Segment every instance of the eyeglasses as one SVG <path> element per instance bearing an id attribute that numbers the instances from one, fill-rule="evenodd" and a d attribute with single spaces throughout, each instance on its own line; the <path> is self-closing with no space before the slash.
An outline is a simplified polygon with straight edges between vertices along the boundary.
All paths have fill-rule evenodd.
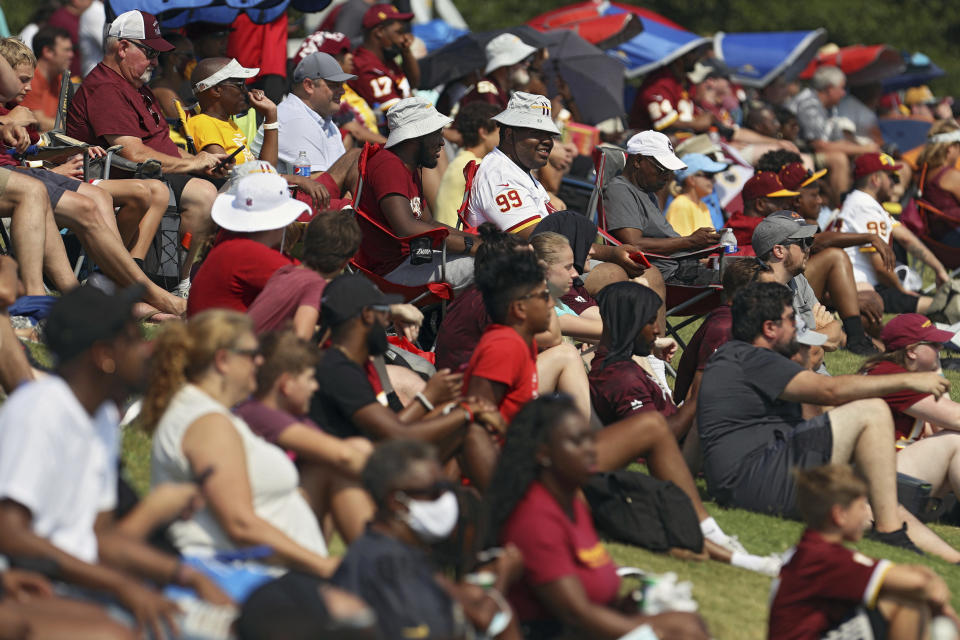
<path id="1" fill-rule="evenodd" d="M 156 59 L 160 56 L 160 51 L 136 41 L 127 39 L 125 41 L 133 45 L 142 51 L 147 59 L 152 60 Z"/>
<path id="2" fill-rule="evenodd" d="M 533 298 L 538 298 L 547 303 L 550 300 L 551 296 L 549 289 L 545 289 L 537 292 L 532 292 L 522 296 L 518 297 L 517 300 L 523 300 Z"/>
<path id="3" fill-rule="evenodd" d="M 444 493 L 455 489 L 455 485 L 447 480 L 439 480 L 426 488 L 400 488 L 395 491 L 413 499 L 436 500 L 441 497 Z"/>
<path id="4" fill-rule="evenodd" d="M 641 156 L 647 160 L 660 176 L 661 175 L 672 172 L 665 167 L 657 161 L 654 157 L 650 156 Z"/>
<path id="5" fill-rule="evenodd" d="M 252 359 L 259 355 L 259 347 L 255 347 L 253 348 L 242 349 L 238 348 L 232 348 L 228 349 L 229 352 L 238 355 L 251 358 Z"/>

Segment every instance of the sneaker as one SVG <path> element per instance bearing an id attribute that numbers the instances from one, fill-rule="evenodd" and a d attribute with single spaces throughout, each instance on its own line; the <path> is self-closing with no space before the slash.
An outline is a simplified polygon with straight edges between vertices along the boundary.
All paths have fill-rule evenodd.
<path id="1" fill-rule="evenodd" d="M 860 356 L 871 356 L 878 355 L 880 352 L 870 339 L 865 336 L 858 339 L 849 339 L 845 347 L 846 350 Z"/>
<path id="2" fill-rule="evenodd" d="M 907 534 L 907 526 L 904 522 L 902 527 L 896 531 L 888 532 L 880 532 L 876 530 L 875 525 L 868 533 L 868 537 L 883 543 L 908 550 L 923 556 L 923 552 L 910 539 Z"/>

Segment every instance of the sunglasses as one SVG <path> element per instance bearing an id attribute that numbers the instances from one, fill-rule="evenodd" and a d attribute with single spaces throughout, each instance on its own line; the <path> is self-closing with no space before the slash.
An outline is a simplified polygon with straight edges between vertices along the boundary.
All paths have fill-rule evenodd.
<path id="1" fill-rule="evenodd" d="M 550 300 L 551 296 L 549 289 L 545 289 L 540 291 L 529 293 L 525 295 L 519 297 L 518 300 L 522 300 L 534 298 L 538 298 L 547 303 Z"/>
<path id="2" fill-rule="evenodd" d="M 251 358 L 255 358 L 259 353 L 259 347 L 245 349 L 233 348 L 228 349 L 229 352 L 238 355 Z"/>
<path id="3" fill-rule="evenodd" d="M 228 80 L 226 81 L 220 82 L 218 86 L 229 86 L 234 88 L 239 91 L 244 92 L 247 90 L 247 86 L 245 82 L 241 80 Z"/>
<path id="4" fill-rule="evenodd" d="M 814 240 L 814 239 L 810 237 L 792 240 L 786 240 L 780 244 L 785 247 L 793 245 L 797 245 L 806 250 L 812 247 Z"/>
<path id="5" fill-rule="evenodd" d="M 641 156 L 646 159 L 656 171 L 660 175 L 662 175 L 671 172 L 671 170 L 665 167 L 657 161 L 654 157 L 650 156 Z"/>
<path id="6" fill-rule="evenodd" d="M 161 52 L 148 46 L 133 40 L 124 40 L 133 45 L 142 51 L 147 59 L 153 60 L 158 58 Z"/>
<path id="7" fill-rule="evenodd" d="M 160 125 L 160 116 L 158 112 L 153 108 L 153 99 L 147 95 L 141 92 L 140 94 L 143 100 L 148 111 L 152 116 L 154 120 L 155 124 Z"/>

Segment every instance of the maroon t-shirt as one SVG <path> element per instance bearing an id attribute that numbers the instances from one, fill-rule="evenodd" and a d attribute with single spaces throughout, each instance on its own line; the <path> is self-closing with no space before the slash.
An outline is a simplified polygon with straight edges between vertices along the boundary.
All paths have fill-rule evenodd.
<path id="1" fill-rule="evenodd" d="M 19 164 L 13 155 L 6 153 L 10 148 L 9 146 L 0 142 L 0 167 L 19 166 Z M 36 144 L 41 137 L 36 125 L 32 124 L 26 127 L 30 140 L 31 144 Z M 0 105 L 0 116 L 6 116 L 17 104 L 14 102 L 7 105 Z"/>
<path id="2" fill-rule="evenodd" d="M 365 181 L 359 205 L 361 210 L 384 227 L 392 228 L 380 209 L 380 200 L 391 195 L 401 195 L 409 200 L 414 217 L 421 218 L 423 198 L 419 173 L 410 171 L 398 156 L 388 149 L 381 149 L 368 160 Z M 399 266 L 409 255 L 409 245 L 392 239 L 362 217 L 356 218 L 363 233 L 360 247 L 355 260 L 363 267 L 381 276 L 388 274 Z"/>
<path id="3" fill-rule="evenodd" d="M 48 25 L 65 29 L 69 34 L 70 39 L 73 46 L 74 56 L 71 63 L 70 72 L 72 76 L 80 76 L 82 73 L 82 58 L 80 49 L 78 45 L 79 41 L 79 32 L 80 16 L 71 12 L 65 7 L 61 7 L 52 13 L 47 21 Z"/>
<path id="4" fill-rule="evenodd" d="M 320 274 L 306 267 L 289 264 L 279 268 L 269 279 L 263 289 L 246 311 L 253 321 L 255 333 L 260 333 L 280 329 L 287 322 L 292 320 L 298 308 L 302 306 L 315 307 L 319 312 L 322 295 L 327 282 Z"/>
<path id="5" fill-rule="evenodd" d="M 193 278 L 187 304 L 187 317 L 192 316 L 207 309 L 224 308 L 245 312 L 272 276 L 279 268 L 296 262 L 276 250 L 242 236 L 229 236 L 213 247 Z"/>
<path id="6" fill-rule="evenodd" d="M 523 555 L 524 575 L 507 594 L 510 602 L 520 621 L 542 621 L 555 619 L 533 593 L 533 587 L 549 583 L 568 576 L 576 576 L 590 601 L 600 605 L 610 605 L 617 596 L 620 583 L 613 560 L 599 540 L 588 507 L 580 496 L 574 499 L 574 519 L 570 519 L 562 508 L 541 483 L 534 481 L 515 508 L 501 532 L 500 542 L 515 544 Z"/>
<path id="7" fill-rule="evenodd" d="M 348 82 L 349 86 L 372 107 L 378 104 L 388 104 L 410 96 L 411 87 L 401 68 L 392 60 L 382 61 L 372 52 L 360 45 L 354 52 L 354 62 L 353 73 L 358 77 Z"/>
<path id="8" fill-rule="evenodd" d="M 604 366 L 608 353 L 604 347 L 598 347 L 588 375 L 591 401 L 601 421 L 607 425 L 639 412 L 656 411 L 667 417 L 677 413 L 677 407 L 669 396 L 650 375 L 631 359 L 611 363 Z"/>
<path id="9" fill-rule="evenodd" d="M 577 315 L 581 315 L 586 309 L 597 305 L 596 300 L 589 294 L 584 286 L 580 285 L 574 285 L 567 294 L 561 297 L 561 301 L 573 310 Z"/>
<path id="10" fill-rule="evenodd" d="M 233 412 L 240 417 L 250 426 L 251 430 L 269 442 L 276 444 L 278 439 L 284 430 L 295 424 L 301 424 L 321 430 L 319 426 L 307 416 L 298 417 L 285 411 L 268 407 L 254 398 L 243 402 L 234 408 Z"/>
<path id="11" fill-rule="evenodd" d="M 674 400 L 679 403 L 685 399 L 696 372 L 703 371 L 709 358 L 717 348 L 731 339 L 732 319 L 731 308 L 726 305 L 722 305 L 710 312 L 690 341 L 684 351 L 678 366 L 674 389 Z"/>
<path id="12" fill-rule="evenodd" d="M 465 369 L 487 326 L 492 322 L 486 310 L 481 293 L 476 287 L 471 286 L 458 295 L 449 306 L 439 328 L 436 343 L 436 369 L 448 368 L 455 373 Z"/>
<path id="13" fill-rule="evenodd" d="M 504 384 L 507 388 L 498 408 L 505 419 L 510 422 L 523 405 L 538 396 L 538 377 L 536 365 L 537 348 L 534 340 L 527 344 L 516 330 L 506 325 L 491 324 L 486 329 L 469 362 L 463 381 L 464 394 L 468 392 L 470 380 L 475 376 Z"/>
<path id="14" fill-rule="evenodd" d="M 918 392 L 910 390 L 904 390 L 883 396 L 889 407 L 894 419 L 896 445 L 899 449 L 922 437 L 924 421 L 909 415 L 905 411 L 931 394 Z M 867 375 L 884 375 L 900 373 L 907 373 L 906 369 L 893 362 L 881 361 L 876 364 L 867 371 Z"/>
<path id="15" fill-rule="evenodd" d="M 873 559 L 838 544 L 826 541 L 818 532 L 807 529 L 790 555 L 773 586 L 773 599 L 769 618 L 768 637 L 780 640 L 820 640 L 828 630 L 837 625 L 857 606 L 873 608 L 876 603 L 885 573 L 892 565 L 889 561 Z"/>
<path id="16" fill-rule="evenodd" d="M 68 111 L 66 133 L 70 136 L 93 145 L 109 147 L 106 135 L 131 136 L 140 138 L 147 147 L 164 154 L 180 158 L 180 152 L 169 136 L 169 127 L 150 88 L 145 85 L 137 89 L 116 72 L 100 62 L 86 77 L 72 100 Z"/>

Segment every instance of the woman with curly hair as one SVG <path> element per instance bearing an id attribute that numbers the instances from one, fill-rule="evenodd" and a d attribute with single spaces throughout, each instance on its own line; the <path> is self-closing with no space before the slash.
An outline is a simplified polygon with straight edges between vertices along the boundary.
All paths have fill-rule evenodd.
<path id="1" fill-rule="evenodd" d="M 569 398 L 557 395 L 541 397 L 527 404 L 516 416 L 510 428 L 493 481 L 486 496 L 490 536 L 502 545 L 515 544 L 523 555 L 525 574 L 507 595 L 528 639 L 565 638 L 616 639 L 643 625 L 648 625 L 659 638 L 707 639 L 708 635 L 703 621 L 695 614 L 674 612 L 651 616 L 639 615 L 633 602 L 621 602 L 618 596 L 620 583 L 615 564 L 599 540 L 580 488 L 597 469 L 598 452 L 594 432 Z"/>
<path id="2" fill-rule="evenodd" d="M 939 216 L 932 216 L 928 218 L 929 233 L 945 244 L 955 247 L 960 247 L 960 190 L 960 171 L 956 167 L 957 160 L 960 159 L 960 125 L 954 119 L 936 122 L 930 129 L 928 140 L 918 157 L 917 163 L 921 168 L 919 185 L 923 200 L 934 206 L 945 214 L 946 218 Z"/>

